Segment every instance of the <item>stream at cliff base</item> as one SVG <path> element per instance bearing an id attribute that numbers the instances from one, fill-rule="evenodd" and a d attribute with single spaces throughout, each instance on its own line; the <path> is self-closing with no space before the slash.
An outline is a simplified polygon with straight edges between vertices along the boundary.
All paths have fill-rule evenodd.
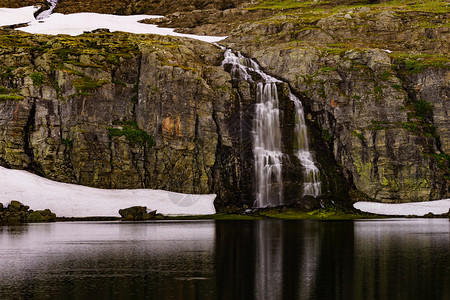
<path id="1" fill-rule="evenodd" d="M 255 299 L 449 299 L 450 291 L 450 223 L 448 219 L 391 219 L 385 220 L 331 221 L 289 221 L 269 220 L 247 221 L 192 221 L 124 222 L 69 222 L 7 226 L 0 226 L 0 299 Z"/>

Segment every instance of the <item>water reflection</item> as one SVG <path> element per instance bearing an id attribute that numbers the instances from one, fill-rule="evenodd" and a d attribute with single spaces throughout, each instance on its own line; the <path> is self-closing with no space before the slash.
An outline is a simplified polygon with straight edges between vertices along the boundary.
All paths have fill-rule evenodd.
<path id="1" fill-rule="evenodd" d="M 402 220 L 359 222 L 355 223 L 355 255 L 359 259 L 353 271 L 357 279 L 354 286 L 356 299 L 450 299 L 450 258 L 449 254 L 450 238 L 450 222 L 446 220 L 439 220 L 424 219 L 422 220 Z"/>
<path id="2" fill-rule="evenodd" d="M 70 223 L 36 224 L 26 226 L 26 230 L 15 229 L 11 231 L 7 229 L 3 230 L 0 237 L 0 299 L 195 299 L 199 296 L 203 299 L 208 299 L 211 292 L 215 290 L 215 280 L 213 275 L 214 223 L 175 222 L 175 223 L 130 224 L 118 223 Z"/>
<path id="3" fill-rule="evenodd" d="M 320 222 L 310 221 L 232 221 L 120 223 L 116 222 L 35 224 L 0 227 L 0 299 L 440 299 L 444 300 L 450 293 L 448 286 L 450 262 L 448 253 L 450 228 L 448 220 L 406 220 Z"/>

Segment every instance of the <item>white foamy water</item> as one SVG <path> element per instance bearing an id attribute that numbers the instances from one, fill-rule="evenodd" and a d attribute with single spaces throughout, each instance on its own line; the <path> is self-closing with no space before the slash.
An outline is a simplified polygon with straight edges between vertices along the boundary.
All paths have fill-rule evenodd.
<path id="1" fill-rule="evenodd" d="M 304 169 L 303 174 L 303 196 L 308 195 L 316 197 L 321 194 L 321 189 L 320 172 L 316 165 L 315 166 L 313 155 L 309 150 L 309 146 L 306 123 L 305 120 L 303 107 L 301 101 L 294 95 L 290 92 L 289 98 L 294 102 L 296 110 L 295 119 L 295 136 L 296 138 L 294 147 L 297 148 L 295 154 L 300 161 Z"/>
<path id="2" fill-rule="evenodd" d="M 255 192 L 256 196 L 254 207 L 274 206 L 283 204 L 283 189 L 282 166 L 283 156 L 281 144 L 280 112 L 278 94 L 276 83 L 282 82 L 263 72 L 255 61 L 245 57 L 239 53 L 235 54 L 230 50 L 225 50 L 223 65 L 231 65 L 230 73 L 233 79 L 257 83 L 255 115 L 253 122 L 254 139 L 255 181 L 256 188 Z M 290 98 L 295 104 L 296 111 L 295 146 L 297 150 L 296 155 L 299 159 L 304 169 L 303 180 L 303 195 L 310 195 L 317 197 L 321 192 L 320 174 L 319 169 L 315 166 L 313 156 L 309 150 L 307 133 L 301 101 L 290 92 Z"/>
<path id="3" fill-rule="evenodd" d="M 229 50 L 225 50 L 223 65 L 231 65 L 230 73 L 233 79 L 253 82 L 258 81 L 256 89 L 256 99 L 255 116 L 253 122 L 253 133 L 254 145 L 253 152 L 254 156 L 255 172 L 256 198 L 254 203 L 254 207 L 262 207 L 279 205 L 283 203 L 283 197 L 282 162 L 283 154 L 281 150 L 281 141 L 280 118 L 278 95 L 276 84 L 279 80 L 264 73 L 256 62 L 243 56 L 239 53 L 236 55 Z"/>
<path id="4" fill-rule="evenodd" d="M 153 210 L 166 215 L 201 215 L 214 214 L 215 210 L 213 202 L 216 196 L 212 194 L 204 195 L 195 195 L 175 193 L 161 190 L 139 189 L 112 190 L 92 188 L 79 185 L 55 182 L 21 170 L 13 170 L 0 167 L 0 203 L 7 205 L 13 200 L 17 200 L 35 210 L 49 209 L 59 217 L 90 217 L 94 216 L 101 217 L 105 216 L 120 217 L 118 210 L 134 206 L 146 206 L 149 211 Z"/>
<path id="5" fill-rule="evenodd" d="M 438 214 L 442 214 L 447 213 L 450 209 L 450 199 L 444 199 L 442 200 L 431 201 L 423 202 L 417 202 L 405 203 L 393 204 L 370 202 L 358 202 L 354 204 L 354 207 L 364 212 L 366 212 L 383 215 L 397 215 L 402 216 L 410 215 L 423 216 L 429 213 Z"/>
<path id="6" fill-rule="evenodd" d="M 40 13 L 36 18 L 37 20 L 41 20 L 49 17 L 51 13 L 52 13 L 58 2 L 58 0 L 48 0 L 46 1 L 50 4 L 50 8 Z"/>

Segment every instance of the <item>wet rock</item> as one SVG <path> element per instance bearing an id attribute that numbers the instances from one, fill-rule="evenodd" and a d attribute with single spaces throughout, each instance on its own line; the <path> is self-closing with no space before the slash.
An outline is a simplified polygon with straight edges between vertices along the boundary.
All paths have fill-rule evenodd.
<path id="1" fill-rule="evenodd" d="M 137 206 L 119 210 L 119 214 L 121 215 L 123 221 L 135 221 L 150 220 L 154 219 L 157 215 L 156 210 L 155 211 L 151 211 L 147 213 L 147 207 Z"/>
<path id="2" fill-rule="evenodd" d="M 286 205 L 287 208 L 291 208 L 296 209 L 307 211 L 312 211 L 321 208 L 320 201 L 320 200 L 312 196 L 306 195 L 308 196 L 303 196 L 302 199 L 292 202 Z"/>
<path id="3" fill-rule="evenodd" d="M 23 205 L 18 201 L 13 200 L 10 204 L 9 204 L 7 209 L 12 212 L 18 212 L 22 210 L 23 209 Z"/>
<path id="4" fill-rule="evenodd" d="M 29 206 L 26 206 L 21 203 L 17 201 L 11 201 L 11 204 L 6 208 L 1 208 L 4 206 L 0 204 L 0 225 L 9 224 L 15 224 L 31 222 L 54 222 L 57 216 L 48 209 L 41 211 L 37 211 L 29 210 Z"/>

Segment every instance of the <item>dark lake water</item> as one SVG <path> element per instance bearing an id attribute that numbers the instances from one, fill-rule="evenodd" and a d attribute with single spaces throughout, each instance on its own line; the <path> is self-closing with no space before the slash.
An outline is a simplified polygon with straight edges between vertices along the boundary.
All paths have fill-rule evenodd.
<path id="1" fill-rule="evenodd" d="M 87 222 L 36 224 L 0 227 L 0 299 L 382 299 L 450 299 L 450 223 L 448 219 L 403 219 L 399 220 L 341 221 L 278 221 L 274 220 L 246 221 L 170 221 L 139 223 L 101 222 Z"/>

